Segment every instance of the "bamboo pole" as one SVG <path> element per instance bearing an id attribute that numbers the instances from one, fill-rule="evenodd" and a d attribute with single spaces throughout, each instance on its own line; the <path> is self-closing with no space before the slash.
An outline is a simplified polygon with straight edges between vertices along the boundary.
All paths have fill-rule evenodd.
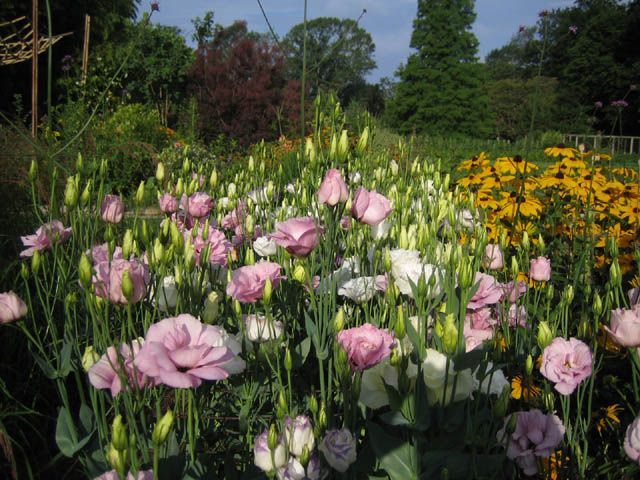
<path id="1" fill-rule="evenodd" d="M 82 66 L 82 77 L 81 82 L 83 86 L 85 84 L 88 73 L 89 51 L 90 27 L 90 16 L 85 13 L 84 36 L 83 43 Z"/>
<path id="2" fill-rule="evenodd" d="M 38 45 L 39 41 L 38 34 L 38 0 L 32 0 L 32 135 L 35 139 L 37 135 L 38 121 Z"/>

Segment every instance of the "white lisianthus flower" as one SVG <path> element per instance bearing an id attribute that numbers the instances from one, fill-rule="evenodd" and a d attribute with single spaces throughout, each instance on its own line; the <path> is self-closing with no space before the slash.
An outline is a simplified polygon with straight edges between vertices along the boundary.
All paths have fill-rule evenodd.
<path id="1" fill-rule="evenodd" d="M 423 363 L 423 373 L 425 384 L 427 388 L 427 399 L 430 405 L 435 405 L 444 401 L 445 405 L 453 401 L 459 401 L 470 397 L 473 387 L 473 377 L 470 368 L 456 373 L 453 360 L 449 359 L 449 367 L 447 371 L 447 356 L 433 349 L 427 349 L 427 353 L 426 358 Z M 452 398 L 454 384 L 456 384 L 455 393 Z"/>
<path id="2" fill-rule="evenodd" d="M 252 314 L 250 315 L 243 315 L 243 321 L 245 325 L 247 338 L 253 342 L 263 342 L 273 340 L 279 338 L 282 334 L 284 327 L 282 322 L 273 320 L 269 322 L 266 317 L 259 315 Z"/>
<path id="3" fill-rule="evenodd" d="M 398 390 L 398 372 L 397 368 L 391 365 L 388 357 L 375 366 L 363 371 L 362 375 L 361 386 L 359 401 L 366 406 L 372 409 L 377 409 L 390 404 L 389 399 L 384 383 Z M 409 361 L 406 372 L 407 376 L 411 381 L 417 377 L 417 366 Z"/>
<path id="4" fill-rule="evenodd" d="M 254 204 L 259 205 L 269 202 L 268 191 L 268 186 L 262 186 L 264 187 L 259 187 L 247 193 L 247 197 L 252 200 Z"/>
<path id="5" fill-rule="evenodd" d="M 347 427 L 339 430 L 335 429 L 329 430 L 318 447 L 323 454 L 328 464 L 337 471 L 342 473 L 346 472 L 351 464 L 355 462 L 357 458 L 356 445 L 356 440 Z"/>
<path id="6" fill-rule="evenodd" d="M 315 445 L 315 439 L 311 422 L 308 416 L 304 415 L 298 415 L 293 419 L 287 416 L 284 421 L 285 425 L 285 435 L 290 453 L 298 457 L 302 454 L 305 447 L 311 452 Z"/>
<path id="7" fill-rule="evenodd" d="M 381 240 L 387 237 L 392 225 L 390 220 L 386 219 L 376 225 L 371 226 L 371 234 L 373 239 L 377 241 Z"/>
<path id="8" fill-rule="evenodd" d="M 275 255 L 277 251 L 277 245 L 274 239 L 270 239 L 266 236 L 262 236 L 255 239 L 253 243 L 253 248 L 256 254 L 257 254 L 261 257 L 266 257 Z"/>
<path id="9" fill-rule="evenodd" d="M 424 277 L 424 281 L 429 285 L 431 277 L 435 277 L 435 283 L 429 289 L 427 296 L 432 298 L 440 294 L 442 290 L 441 284 L 443 275 L 442 270 L 433 265 L 422 262 L 419 252 L 414 250 L 396 249 L 390 252 L 392 268 L 391 269 L 396 285 L 401 293 L 413 298 L 412 282 L 416 287 L 421 277 Z"/>
<path id="10" fill-rule="evenodd" d="M 493 370 L 493 366 L 492 362 L 488 362 L 486 372 L 484 378 L 478 379 L 479 374 L 478 369 L 474 372 L 473 379 L 473 392 L 478 391 L 490 395 L 500 395 L 505 387 L 510 384 L 505 377 L 504 373 L 501 369 Z"/>
<path id="11" fill-rule="evenodd" d="M 363 303 L 373 298 L 376 292 L 376 277 L 359 277 L 346 281 L 338 290 L 338 295 L 344 296 L 352 300 L 357 303 Z"/>
<path id="12" fill-rule="evenodd" d="M 361 176 L 360 172 L 351 172 L 349 175 L 349 181 L 355 184 L 359 184 L 361 180 Z"/>
<path id="13" fill-rule="evenodd" d="M 285 466 L 287 462 L 286 448 L 281 436 L 279 436 L 277 444 L 273 452 L 269 449 L 268 442 L 268 430 L 266 430 L 256 438 L 254 445 L 254 464 L 259 468 L 267 473 Z"/>
<path id="14" fill-rule="evenodd" d="M 157 306 L 160 311 L 165 313 L 169 311 L 169 309 L 175 308 L 178 297 L 178 289 L 174 276 L 167 276 L 163 278 L 162 285 L 156 300 Z"/>
<path id="15" fill-rule="evenodd" d="M 285 189 L 288 193 L 293 194 L 295 194 L 296 190 L 295 189 L 295 185 L 294 187 L 293 183 L 290 183 L 286 185 Z"/>
<path id="16" fill-rule="evenodd" d="M 230 205 L 230 201 L 228 197 L 222 197 L 217 200 L 218 205 L 224 210 L 226 210 L 228 209 Z"/>
<path id="17" fill-rule="evenodd" d="M 469 209 L 464 209 L 456 212 L 456 221 L 458 225 L 466 229 L 472 229 L 476 224 L 473 214 Z"/>

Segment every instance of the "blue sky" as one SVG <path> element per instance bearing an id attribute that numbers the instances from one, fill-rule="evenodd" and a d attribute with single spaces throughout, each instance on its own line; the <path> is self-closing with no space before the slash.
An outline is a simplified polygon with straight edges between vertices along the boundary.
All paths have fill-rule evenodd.
<path id="1" fill-rule="evenodd" d="M 399 64 L 405 61 L 411 51 L 409 45 L 417 4 L 416 0 L 308 0 L 308 19 L 323 16 L 357 19 L 363 8 L 368 11 L 359 24 L 370 32 L 376 45 L 375 59 L 378 66 L 368 77 L 371 82 L 385 76 L 392 76 Z M 535 24 L 539 10 L 570 6 L 573 0 L 476 0 L 477 17 L 473 29 L 479 41 L 481 59 L 493 49 L 504 45 L 518 29 L 519 25 Z M 164 24 L 178 26 L 189 40 L 193 31 L 191 19 L 197 16 L 203 17 L 206 11 L 213 10 L 216 22 L 227 26 L 237 19 L 247 20 L 250 30 L 266 32 L 268 28 L 256 0 L 160 0 L 160 11 L 154 13 L 154 21 Z M 282 37 L 294 25 L 302 21 L 304 0 L 262 0 L 263 6 L 277 34 Z M 141 9 L 148 8 L 148 0 L 142 0 Z"/>

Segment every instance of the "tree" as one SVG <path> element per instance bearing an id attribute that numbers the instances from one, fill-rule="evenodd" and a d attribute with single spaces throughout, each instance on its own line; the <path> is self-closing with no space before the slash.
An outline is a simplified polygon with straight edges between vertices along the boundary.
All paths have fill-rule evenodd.
<path id="1" fill-rule="evenodd" d="M 485 74 L 482 66 L 477 61 L 478 41 L 470 29 L 475 17 L 472 0 L 419 0 L 417 16 L 413 24 L 411 47 L 418 50 L 408 58 L 406 65 L 400 67 L 398 73 L 400 80 L 396 88 L 396 96 L 389 107 L 391 123 L 403 133 L 422 132 L 433 134 L 459 134 L 471 136 L 484 136 L 489 132 L 488 117 L 488 100 L 481 87 Z"/>
<path id="2" fill-rule="evenodd" d="M 201 123 L 200 128 L 205 140 L 212 140 L 221 135 L 233 136 L 242 145 L 248 145 L 263 139 L 273 139 L 288 131 L 297 124 L 300 112 L 299 98 L 300 86 L 294 81 L 285 79 L 285 57 L 279 48 L 264 37 L 249 32 L 245 22 L 236 22 L 228 28 L 216 26 L 212 41 L 199 45 L 196 55 L 196 60 L 190 76 L 190 87 L 197 100 Z"/>
<path id="3" fill-rule="evenodd" d="M 313 96 L 322 91 L 333 91 L 339 94 L 351 85 L 363 85 L 365 75 L 377 66 L 373 58 L 375 45 L 370 34 L 353 20 L 330 17 L 320 17 L 307 22 L 307 47 L 306 80 Z M 284 38 L 283 43 L 287 56 L 289 77 L 296 79 L 301 78 L 303 60 L 304 24 L 298 24 L 292 28 Z"/>

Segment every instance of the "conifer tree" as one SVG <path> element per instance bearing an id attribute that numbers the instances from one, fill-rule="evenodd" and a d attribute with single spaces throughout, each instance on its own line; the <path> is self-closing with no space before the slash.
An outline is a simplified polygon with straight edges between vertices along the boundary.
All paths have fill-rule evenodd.
<path id="1" fill-rule="evenodd" d="M 389 107 L 390 120 L 402 133 L 421 132 L 432 134 L 459 134 L 477 137 L 486 135 L 491 127 L 487 121 L 488 111 L 488 99 L 482 88 L 484 71 L 477 58 L 478 42 L 471 29 L 475 16 L 473 0 L 418 0 L 417 15 L 413 23 L 413 33 L 411 39 L 411 47 L 417 50 L 398 71 L 399 80 L 395 98 Z"/>

